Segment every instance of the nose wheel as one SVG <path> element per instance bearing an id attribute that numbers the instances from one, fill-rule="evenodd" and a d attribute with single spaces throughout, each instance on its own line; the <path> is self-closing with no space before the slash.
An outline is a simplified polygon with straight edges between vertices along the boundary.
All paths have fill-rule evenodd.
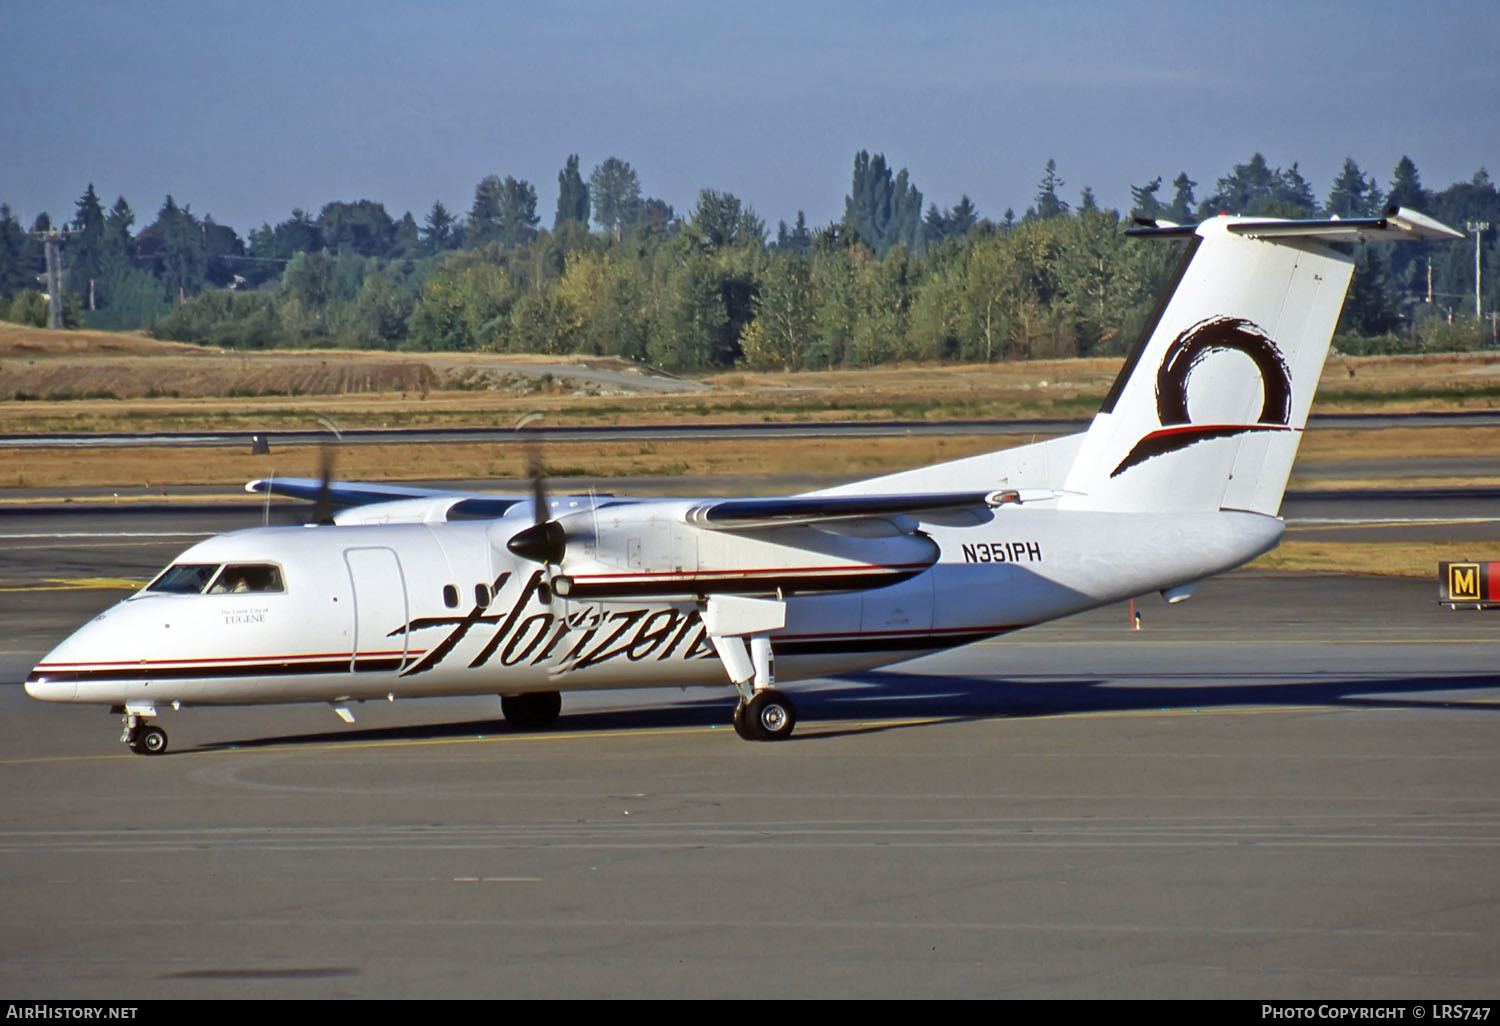
<path id="1" fill-rule="evenodd" d="M 736 707 L 733 720 L 736 733 L 745 740 L 760 741 L 779 741 L 790 737 L 796 724 L 796 708 L 785 694 L 774 688 L 767 688 L 755 692 L 748 701 L 741 701 Z"/>

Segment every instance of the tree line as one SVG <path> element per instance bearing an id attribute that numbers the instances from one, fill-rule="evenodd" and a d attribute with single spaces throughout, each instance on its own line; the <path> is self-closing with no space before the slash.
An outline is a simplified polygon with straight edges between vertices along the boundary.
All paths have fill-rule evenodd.
<path id="1" fill-rule="evenodd" d="M 1122 232 L 1136 217 L 1187 223 L 1223 212 L 1275 217 L 1374 216 L 1388 205 L 1412 206 L 1455 226 L 1482 220 L 1500 228 L 1500 196 L 1485 170 L 1435 193 L 1422 187 L 1415 163 L 1403 156 L 1385 188 L 1348 158 L 1322 201 L 1297 166 L 1273 169 L 1259 152 L 1203 190 L 1183 172 L 1165 193 L 1162 178 L 1134 187 L 1129 215 L 1101 207 L 1088 187 L 1070 204 L 1056 162 L 1048 161 L 1026 212 L 985 217 L 965 195 L 949 208 L 925 200 L 908 173 L 863 150 L 855 156 L 843 219 L 812 229 L 802 214 L 772 231 L 734 194 L 703 188 L 689 212 L 647 195 L 629 162 L 610 156 L 584 176 L 576 154 L 559 170 L 557 204 L 550 228 L 543 226 L 532 182 L 491 174 L 477 184 L 467 216 L 436 202 L 419 223 L 409 212 L 396 219 L 376 200 L 336 201 L 240 235 L 168 196 L 151 223 L 135 231 L 135 214 L 122 196 L 107 210 L 90 183 L 65 228 L 65 319 L 71 326 L 147 330 L 157 337 L 237 348 L 326 345 L 366 348 L 614 355 L 674 370 L 867 366 L 898 360 L 982 361 L 1122 353 L 1140 330 L 1177 262 L 1173 245 L 1129 240 Z M 1354 353 L 1475 348 L 1489 343 L 1495 327 L 1473 319 L 1474 242 L 1372 248 L 1361 254 L 1339 331 L 1339 348 Z M 54 227 L 45 212 L 26 231 L 8 205 L 0 205 L 0 311 L 13 321 L 44 323 L 45 304 L 36 284 L 45 262 L 37 236 Z M 1481 240 L 1485 309 L 1500 301 L 1500 249 L 1494 228 Z"/>

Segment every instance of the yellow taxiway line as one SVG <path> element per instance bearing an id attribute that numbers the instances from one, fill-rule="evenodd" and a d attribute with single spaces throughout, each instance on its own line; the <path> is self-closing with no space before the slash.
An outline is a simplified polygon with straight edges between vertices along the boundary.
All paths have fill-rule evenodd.
<path id="1" fill-rule="evenodd" d="M 40 583 L 24 585 L 0 585 L 0 592 L 25 592 L 75 590 L 137 590 L 146 582 L 137 580 L 101 577 L 95 578 L 55 578 L 43 579 Z"/>

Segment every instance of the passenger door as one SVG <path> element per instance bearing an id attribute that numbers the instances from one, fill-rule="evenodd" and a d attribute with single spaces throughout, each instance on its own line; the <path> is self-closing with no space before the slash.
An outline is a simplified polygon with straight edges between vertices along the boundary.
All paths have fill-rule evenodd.
<path id="1" fill-rule="evenodd" d="M 397 553 L 389 547 L 346 548 L 344 556 L 354 595 L 354 630 L 351 648 L 351 671 L 396 670 L 405 664 L 408 652 L 409 618 L 406 581 Z"/>

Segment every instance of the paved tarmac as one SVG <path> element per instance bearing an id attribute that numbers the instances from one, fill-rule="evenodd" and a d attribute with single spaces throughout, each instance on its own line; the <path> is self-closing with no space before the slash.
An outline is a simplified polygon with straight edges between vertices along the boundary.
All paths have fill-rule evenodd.
<path id="1" fill-rule="evenodd" d="M 411 428 L 353 428 L 338 432 L 338 444 L 433 444 L 450 443 L 527 444 L 574 441 L 639 441 L 849 437 L 870 438 L 921 435 L 1048 435 L 1085 430 L 1090 418 L 985 419 L 792 422 L 756 422 L 717 424 L 606 425 L 560 427 L 533 425 L 519 432 L 512 427 Z M 327 444 L 333 437 L 327 430 L 241 430 L 230 431 L 90 432 L 51 434 L 0 434 L 0 449 L 246 446 L 254 435 L 264 438 L 272 448 Z M 1469 410 L 1445 412 L 1313 414 L 1307 422 L 1311 428 L 1471 427 L 1500 425 L 1500 410 Z M 697 383 L 657 380 L 655 387 L 678 391 L 701 387 Z"/>
<path id="2" fill-rule="evenodd" d="M 16 683 L 0 683 L 0 992 L 11 998 L 294 997 L 1355 997 L 1492 998 L 1500 984 L 1500 795 L 1500 612 L 1448 611 L 1429 582 L 1239 572 L 1206 583 L 1179 607 L 1146 598 L 1138 634 L 1122 605 L 853 679 L 791 685 L 803 719 L 787 744 L 745 744 L 729 728 L 729 688 L 568 695 L 555 732 L 518 735 L 500 721 L 493 699 L 356 705 L 358 724 L 345 726 L 323 705 L 164 713 L 173 751 L 159 759 L 129 755 L 105 710 L 33 703 Z M 148 576 L 206 525 L 186 513 L 0 522 L 0 682 L 17 682 L 53 642 L 124 593 L 87 587 L 87 579 Z"/>

